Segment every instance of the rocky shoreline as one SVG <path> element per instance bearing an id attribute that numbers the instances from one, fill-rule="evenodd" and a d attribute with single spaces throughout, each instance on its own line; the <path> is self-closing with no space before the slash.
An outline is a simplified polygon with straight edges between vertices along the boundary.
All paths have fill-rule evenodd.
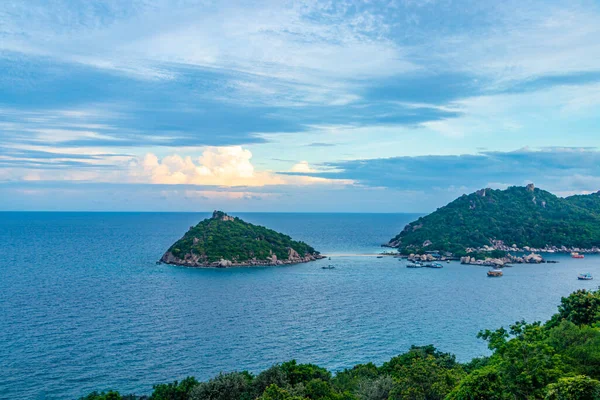
<path id="1" fill-rule="evenodd" d="M 200 268 L 219 268 L 242 267 L 278 266 L 305 263 L 325 258 L 325 256 L 318 254 L 308 254 L 303 257 L 299 255 L 296 251 L 290 248 L 288 258 L 281 260 L 274 254 L 269 258 L 262 260 L 254 259 L 242 262 L 238 262 L 223 259 L 213 262 L 206 262 L 199 255 L 187 253 L 183 259 L 174 256 L 171 252 L 166 252 L 158 262 L 161 263 L 180 266 Z"/>
<path id="2" fill-rule="evenodd" d="M 569 254 L 573 253 L 590 254 L 600 254 L 600 248 L 596 247 L 588 248 L 557 246 L 546 246 L 542 248 L 537 248 L 528 246 L 524 246 L 521 248 L 514 244 L 511 246 L 506 245 L 502 240 L 491 240 L 492 245 L 487 245 L 480 248 L 467 248 L 466 252 L 481 252 L 499 250 L 509 252 L 532 253 L 546 253 Z"/>
<path id="3" fill-rule="evenodd" d="M 460 260 L 461 264 L 500 267 L 506 266 L 512 264 L 535 264 L 548 263 L 540 254 L 531 253 L 531 254 L 523 256 L 514 256 L 508 253 L 507 256 L 500 258 L 487 258 L 483 260 L 478 260 L 474 257 L 469 256 L 461 257 Z"/>

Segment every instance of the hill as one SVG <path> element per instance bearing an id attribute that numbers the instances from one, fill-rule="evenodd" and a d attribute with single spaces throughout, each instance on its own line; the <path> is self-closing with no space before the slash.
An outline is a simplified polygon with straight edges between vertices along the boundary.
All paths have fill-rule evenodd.
<path id="1" fill-rule="evenodd" d="M 179 240 L 173 244 L 161 258 L 161 262 L 178 265 L 198 267 L 218 267 L 291 264 L 312 261 L 323 257 L 315 249 L 305 243 L 293 240 L 288 236 L 270 229 L 245 222 L 236 217 L 232 217 L 220 211 L 215 211 L 211 218 L 205 219 L 192 228 Z"/>
<path id="2" fill-rule="evenodd" d="M 407 225 L 404 229 L 386 245 L 399 248 L 403 253 L 429 250 L 446 251 L 459 255 L 469 248 L 484 248 L 488 246 L 500 250 L 521 249 L 527 247 L 567 252 L 575 250 L 580 251 L 600 246 L 600 194 L 582 195 L 561 198 L 528 184 L 528 187 L 511 187 L 505 190 L 483 189 L 468 195 L 464 195 L 438 210 Z"/>

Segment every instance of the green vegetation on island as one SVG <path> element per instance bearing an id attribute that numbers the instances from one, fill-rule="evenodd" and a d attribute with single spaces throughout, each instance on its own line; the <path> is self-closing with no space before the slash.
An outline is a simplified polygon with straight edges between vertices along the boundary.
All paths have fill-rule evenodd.
<path id="1" fill-rule="evenodd" d="M 276 265 L 297 263 L 311 261 L 322 257 L 315 249 L 303 242 L 292 240 L 289 236 L 264 227 L 247 223 L 236 217 L 232 217 L 220 211 L 215 211 L 211 218 L 205 219 L 192 228 L 179 240 L 171 246 L 161 259 L 164 263 L 189 266 L 216 266 L 220 267 L 258 265 Z"/>
<path id="2" fill-rule="evenodd" d="M 525 187 L 511 187 L 505 190 L 484 189 L 468 195 L 464 195 L 438 210 L 407 225 L 404 230 L 387 244 L 392 247 L 396 247 L 405 254 L 422 252 L 426 250 L 444 251 L 463 256 L 467 248 L 480 249 L 487 246 L 500 251 L 510 251 L 514 249 L 533 248 L 567 252 L 576 249 L 591 250 L 600 246 L 600 194 L 581 195 L 564 198 L 558 197 L 551 193 L 529 185 Z"/>
<path id="3" fill-rule="evenodd" d="M 496 400 L 533 399 L 562 400 L 600 400 L 600 291 L 579 290 L 562 299 L 557 313 L 546 324 L 517 322 L 508 329 L 484 330 L 477 336 L 487 341 L 492 354 L 488 357 L 478 358 L 464 364 L 457 362 L 453 355 L 436 350 L 433 346 L 415 347 L 380 366 L 370 363 L 361 365 L 333 374 L 327 370 L 311 364 L 299 364 L 293 361 L 275 365 L 256 375 L 246 372 L 236 372 L 221 374 L 206 382 L 199 382 L 193 378 L 187 378 L 180 382 L 156 385 L 151 396 L 120 395 L 116 392 L 93 393 L 81 399 L 88 400 L 256 400 Z"/>

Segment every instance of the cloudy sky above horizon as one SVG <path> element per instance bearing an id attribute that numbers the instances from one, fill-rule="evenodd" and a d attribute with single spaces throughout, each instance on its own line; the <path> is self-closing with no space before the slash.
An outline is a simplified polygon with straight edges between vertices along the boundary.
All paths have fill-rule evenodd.
<path id="1" fill-rule="evenodd" d="M 7 1 L 0 5 L 0 210 L 118 210 L 203 211 L 217 208 L 234 211 L 428 212 L 460 195 L 485 187 L 502 188 L 531 182 L 561 196 L 600 191 L 600 3 L 596 1 L 453 1 L 447 0 L 315 1 L 104 0 Z"/>

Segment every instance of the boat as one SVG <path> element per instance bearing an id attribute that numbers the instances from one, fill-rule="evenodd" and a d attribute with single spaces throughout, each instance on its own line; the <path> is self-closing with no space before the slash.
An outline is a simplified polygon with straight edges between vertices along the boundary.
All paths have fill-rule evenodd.
<path id="1" fill-rule="evenodd" d="M 581 273 L 583 274 L 579 274 L 578 277 L 579 280 L 593 280 L 591 273 Z"/>
<path id="2" fill-rule="evenodd" d="M 487 272 L 487 276 L 490 277 L 502 277 L 503 275 L 503 271 L 499 269 L 492 269 Z"/>
<path id="3" fill-rule="evenodd" d="M 423 266 L 422 264 L 416 263 L 411 263 L 406 265 L 407 268 L 422 268 Z"/>
<path id="4" fill-rule="evenodd" d="M 586 257 L 582 254 L 576 252 L 572 252 L 574 253 L 571 253 L 571 257 L 575 259 L 582 259 Z"/>
<path id="5" fill-rule="evenodd" d="M 425 265 L 426 268 L 433 268 L 438 269 L 443 268 L 443 265 L 439 263 L 430 263 Z"/>
<path id="6" fill-rule="evenodd" d="M 323 269 L 334 269 L 337 267 L 330 265 L 321 267 Z"/>
<path id="7" fill-rule="evenodd" d="M 379 259 L 383 258 L 383 256 L 377 256 L 378 260 Z"/>

